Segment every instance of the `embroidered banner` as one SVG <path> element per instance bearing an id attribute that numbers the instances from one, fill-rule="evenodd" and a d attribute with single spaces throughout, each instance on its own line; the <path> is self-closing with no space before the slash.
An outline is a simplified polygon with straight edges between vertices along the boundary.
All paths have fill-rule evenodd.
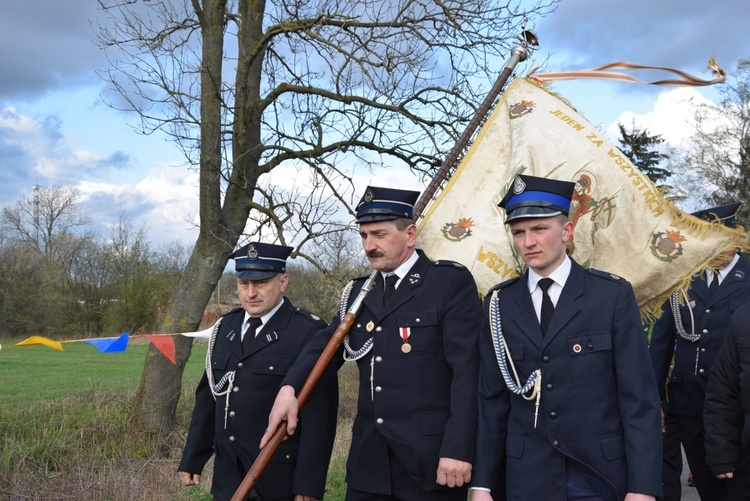
<path id="1" fill-rule="evenodd" d="M 523 273 L 523 262 L 515 253 L 502 210 L 497 205 L 518 173 L 576 182 L 570 216 L 575 225 L 574 238 L 569 250 L 573 258 L 585 267 L 592 267 L 625 277 L 632 283 L 642 313 L 648 318 L 656 315 L 661 305 L 673 291 L 688 284 L 691 276 L 706 265 L 713 256 L 728 248 L 747 246 L 744 233 L 703 221 L 681 211 L 662 196 L 651 182 L 598 130 L 569 105 L 541 85 L 524 78 L 516 78 L 482 128 L 452 177 L 427 206 L 419 225 L 418 245 L 433 259 L 451 259 L 466 265 L 472 272 L 483 296 L 491 286 Z"/>

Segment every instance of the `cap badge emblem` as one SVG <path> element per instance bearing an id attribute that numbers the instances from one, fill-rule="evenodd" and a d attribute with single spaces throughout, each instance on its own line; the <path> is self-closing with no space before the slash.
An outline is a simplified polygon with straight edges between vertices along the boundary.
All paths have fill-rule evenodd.
<path id="1" fill-rule="evenodd" d="M 516 195 L 520 194 L 524 192 L 526 188 L 526 184 L 525 183 L 520 177 L 521 176 L 516 176 L 515 180 L 514 181 L 513 190 Z"/>
<path id="2" fill-rule="evenodd" d="M 374 198 L 374 194 L 370 187 L 368 188 L 365 193 L 363 198 L 366 203 L 371 203 Z"/>
<path id="3" fill-rule="evenodd" d="M 258 259 L 259 255 L 258 251 L 256 249 L 252 244 L 248 248 L 247 255 L 248 259 L 253 260 L 254 260 Z"/>

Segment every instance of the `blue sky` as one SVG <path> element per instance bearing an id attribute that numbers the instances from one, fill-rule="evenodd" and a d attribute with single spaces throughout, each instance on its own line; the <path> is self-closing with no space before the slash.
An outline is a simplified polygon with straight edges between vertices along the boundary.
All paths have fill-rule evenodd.
<path id="1" fill-rule="evenodd" d="M 182 166 L 182 157 L 164 135 L 139 136 L 129 124 L 136 124 L 137 116 L 116 111 L 102 103 L 107 88 L 96 72 L 108 68 L 104 55 L 94 44 L 95 34 L 89 23 L 100 16 L 95 0 L 32 0 L 8 2 L 0 19 L 0 58 L 4 65 L 0 77 L 0 207 L 14 204 L 20 196 L 31 197 L 34 185 L 66 184 L 78 188 L 83 197 L 83 208 L 101 224 L 116 222 L 122 213 L 138 228 L 144 224 L 155 245 L 175 240 L 191 245 L 197 234 L 192 221 L 197 218 L 197 175 Z M 740 59 L 750 57 L 750 47 L 745 26 L 750 13 L 749 2 L 681 0 L 564 0 L 553 15 L 530 23 L 542 43 L 529 62 L 519 65 L 518 74 L 525 74 L 531 66 L 545 62 L 549 71 L 587 68 L 616 61 L 625 61 L 678 68 L 703 78 L 711 78 L 704 66 L 712 54 L 727 72 L 733 70 Z M 660 134 L 676 144 L 689 132 L 686 126 L 687 109 L 684 99 L 717 99 L 716 89 L 672 89 L 652 86 L 578 80 L 557 83 L 553 86 L 594 124 L 611 134 L 619 117 Z M 418 188 L 417 179 L 398 180 L 400 173 L 390 173 L 378 183 L 405 183 Z"/>

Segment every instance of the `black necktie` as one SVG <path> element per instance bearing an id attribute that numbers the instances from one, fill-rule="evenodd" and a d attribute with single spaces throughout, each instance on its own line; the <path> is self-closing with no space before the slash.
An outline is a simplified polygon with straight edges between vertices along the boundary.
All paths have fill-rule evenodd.
<path id="1" fill-rule="evenodd" d="M 543 278 L 538 281 L 538 286 L 543 290 L 540 320 L 540 324 L 543 335 L 545 334 L 554 309 L 554 306 L 548 293 L 548 288 L 555 282 L 550 278 Z"/>
<path id="2" fill-rule="evenodd" d="M 395 286 L 398 279 L 398 275 L 394 274 L 390 274 L 385 277 L 384 304 L 388 302 L 388 301 L 395 291 L 396 287 Z"/>
<path id="3" fill-rule="evenodd" d="M 709 286 L 709 291 L 711 295 L 715 294 L 715 293 L 719 286 L 719 272 L 711 269 L 713 276 L 712 280 Z"/>
<path id="4" fill-rule="evenodd" d="M 242 343 L 243 351 L 247 351 L 248 350 L 256 335 L 257 330 L 263 323 L 260 317 L 249 317 L 248 322 L 248 327 L 243 337 Z"/>

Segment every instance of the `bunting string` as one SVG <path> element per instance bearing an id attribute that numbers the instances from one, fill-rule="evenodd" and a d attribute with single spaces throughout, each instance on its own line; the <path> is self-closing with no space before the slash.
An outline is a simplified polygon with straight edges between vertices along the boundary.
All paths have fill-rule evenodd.
<path id="1" fill-rule="evenodd" d="M 119 337 L 80 338 L 57 341 L 42 336 L 34 335 L 14 344 L 0 344 L 0 350 L 37 346 L 44 346 L 59 351 L 63 351 L 63 344 L 82 342 L 92 345 L 101 353 L 116 353 L 125 351 L 128 343 L 131 339 L 144 338 L 150 341 L 153 346 L 172 363 L 176 365 L 176 353 L 174 341 L 174 336 L 181 336 L 196 338 L 209 339 L 214 326 L 199 331 L 176 333 L 156 333 L 131 335 L 127 332 L 123 332 Z"/>

